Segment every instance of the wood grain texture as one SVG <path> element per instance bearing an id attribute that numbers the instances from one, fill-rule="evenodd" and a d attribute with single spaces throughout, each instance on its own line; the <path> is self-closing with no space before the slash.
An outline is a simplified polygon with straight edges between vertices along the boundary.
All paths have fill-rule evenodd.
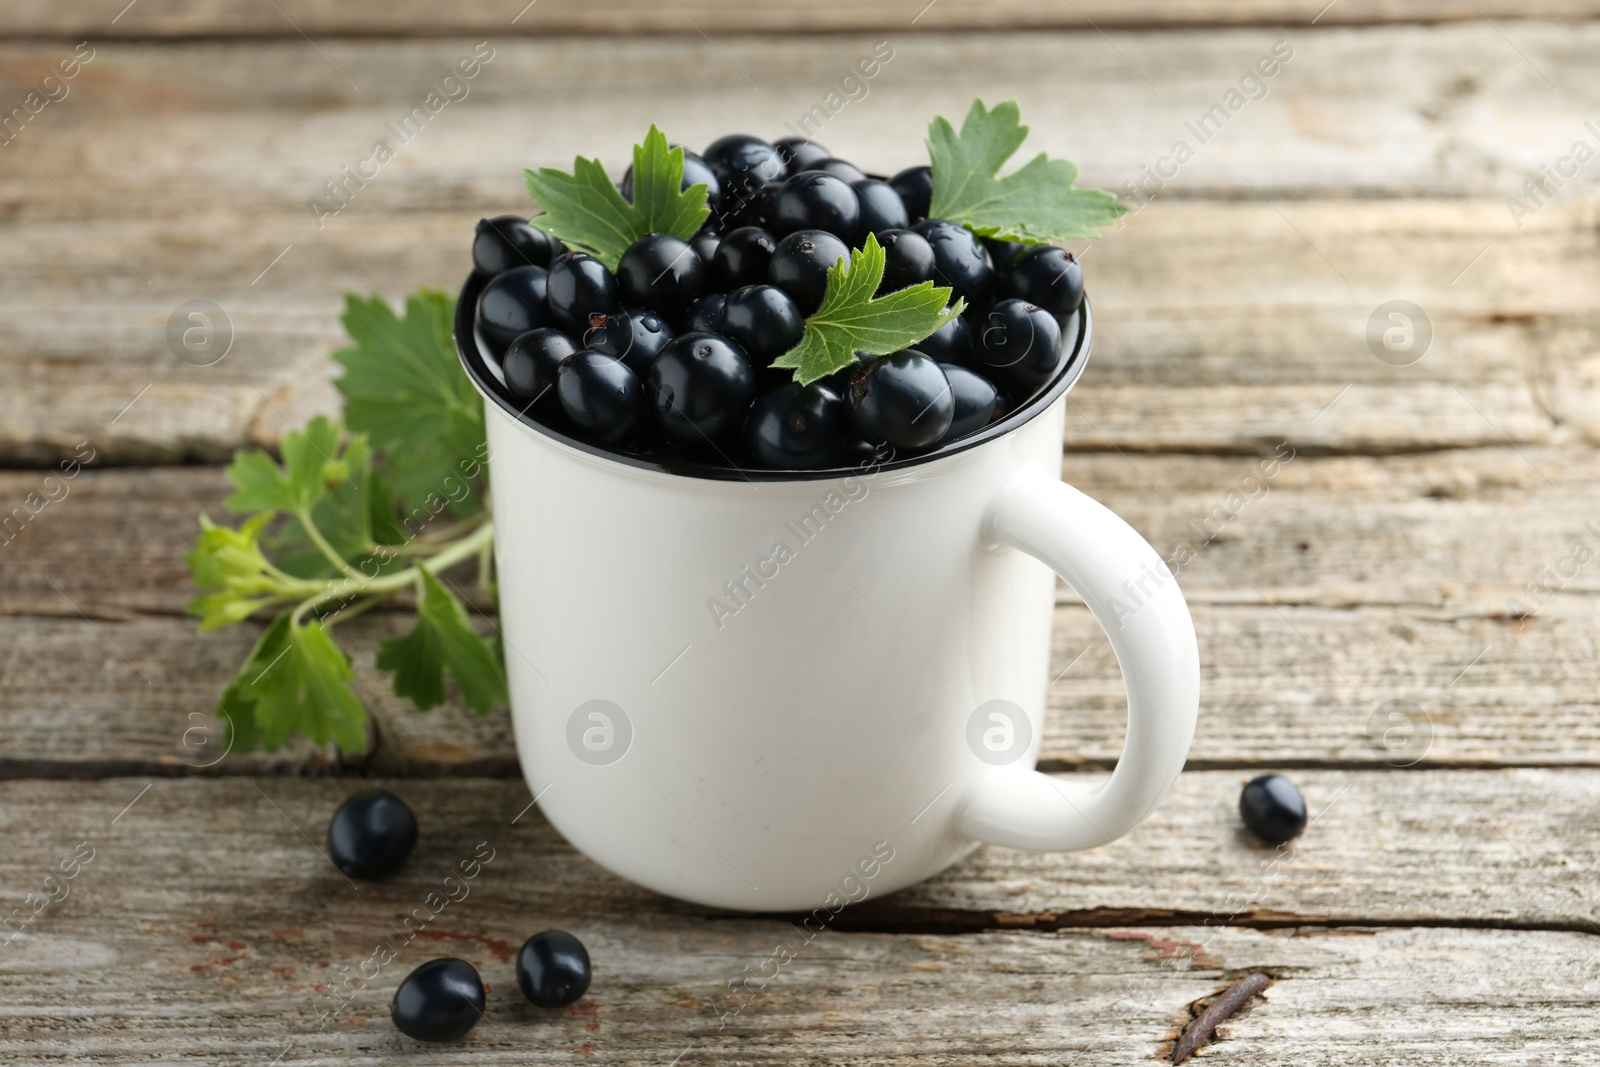
<path id="1" fill-rule="evenodd" d="M 746 5 L 728 0 L 692 0 L 666 5 L 637 0 L 595 4 L 572 0 L 546 0 L 533 4 L 470 0 L 443 8 L 416 0 L 319 5 L 309 0 L 285 0 L 268 12 L 242 0 L 145 0 L 127 10 L 113 0 L 54 6 L 39 0 L 6 0 L 0 7 L 0 19 L 16 36 L 105 37 L 293 37 L 300 33 L 330 36 L 432 36 L 467 33 L 538 36 L 560 34 L 719 35 L 762 32 L 795 33 L 879 31 L 907 32 L 1252 24 L 1325 25 L 1494 19 L 1583 19 L 1600 13 L 1593 0 L 1546 0 L 1524 5 L 1505 0 L 1426 0 L 1402 4 L 1389 0 L 1349 0 L 1324 8 L 1291 0 L 1180 0 L 1176 3 L 1045 0 L 996 0 L 985 2 L 894 0 L 856 5 L 841 0 L 805 4 L 795 0 Z"/>
<path id="2" fill-rule="evenodd" d="M 1600 28 L 1483 24 L 1297 32 L 1295 58 L 1215 136 L 1200 145 L 1184 126 L 1220 99 L 1275 38 L 1275 31 L 907 37 L 862 100 L 844 107 L 821 132 L 834 150 L 885 172 L 919 160 L 924 116 L 963 108 L 972 95 L 1018 96 L 1035 131 L 1031 145 L 1083 160 L 1085 181 L 1120 189 L 1184 138 L 1199 146 L 1176 178 L 1085 260 L 1100 325 L 1073 441 L 1092 449 L 1248 451 L 1288 439 L 1310 449 L 1372 452 L 1598 439 L 1593 188 L 1588 169 L 1518 229 L 1504 200 L 1567 150 L 1600 106 L 1600 87 L 1586 74 Z M 867 36 L 792 40 L 502 42 L 464 100 L 449 105 L 319 229 L 307 205 L 421 99 L 474 41 L 326 42 L 324 59 L 304 42 L 103 45 L 60 102 L 42 110 L 10 147 L 0 186 L 0 355 L 13 385 L 0 400 L 0 463 L 51 464 L 87 441 L 103 462 L 219 461 L 244 440 L 275 440 L 286 426 L 335 403 L 327 384 L 342 289 L 399 294 L 418 285 L 458 286 L 471 224 L 478 214 L 527 209 L 520 168 L 592 151 L 619 170 L 628 144 L 652 120 L 694 145 L 708 141 L 732 121 L 776 136 L 872 44 Z M 1397 368 L 1375 359 L 1364 337 L 1375 309 L 1397 297 L 1424 307 L 1435 339 L 1421 363 Z M 188 366 L 168 346 L 168 317 L 194 298 L 218 302 L 235 328 L 235 345 L 216 366 Z M 20 100 L 61 49 L 34 43 L 0 49 L 1 89 Z M 752 91 L 737 71 L 748 68 L 765 84 Z M 1128 64 L 1161 75 L 1148 85 Z"/>
<path id="3" fill-rule="evenodd" d="M 399 783 L 422 816 L 423 835 L 409 865 L 392 881 L 353 888 L 309 844 L 348 783 L 309 781 L 156 782 L 30 783 L 1 786 L 0 821 L 11 844 L 0 858 L 0 878 L 20 895 L 87 842 L 93 857 L 0 954 L 0 984 L 6 1003 L 0 1051 L 9 1062 L 145 1062 L 183 1053 L 213 1063 L 345 1063 L 375 1054 L 451 1062 L 553 1062 L 581 1054 L 605 1063 L 668 1062 L 681 1053 L 716 1062 L 977 1062 L 1151 1062 L 1189 1017 L 1192 1004 L 1244 971 L 1267 970 L 1278 984 L 1228 1026 L 1205 1057 L 1251 1064 L 1508 1062 L 1600 1050 L 1589 1024 L 1599 999 L 1591 935 L 1556 930 L 1459 929 L 1466 917 L 1577 912 L 1579 873 L 1559 861 L 1586 861 L 1573 828 L 1534 820 L 1533 804 L 1594 801 L 1550 772 L 1429 775 L 1445 786 L 1412 815 L 1379 819 L 1334 862 L 1325 839 L 1348 836 L 1339 815 L 1371 820 L 1366 778 L 1399 783 L 1419 776 L 1368 775 L 1340 798 L 1268 885 L 1267 906 L 1283 910 L 1324 900 L 1346 915 L 1359 897 L 1385 915 L 1393 902 L 1359 881 L 1370 870 L 1416 892 L 1407 906 L 1459 917 L 1417 929 L 1331 927 L 1310 919 L 1275 931 L 1205 925 L 1202 915 L 1234 893 L 1256 894 L 1259 850 L 1234 842 L 1225 803 L 1212 818 L 1190 814 L 1215 864 L 1169 854 L 1161 814 L 1126 843 L 1163 893 L 1130 886 L 1130 864 L 1103 849 L 1056 863 L 1046 890 L 989 882 L 978 901 L 955 892 L 1015 857 L 980 854 L 912 899 L 869 897 L 807 943 L 789 922 L 715 917 L 630 887 L 578 857 L 532 812 L 510 824 L 527 799 L 519 783 Z M 491 988 L 486 1019 L 461 1046 L 422 1049 L 394 1034 L 385 1014 L 390 991 L 413 965 L 449 953 L 476 964 Z M 597 967 L 589 997 L 561 1013 L 537 1013 L 519 1000 L 509 957 L 530 932 L 565 927 L 585 939 Z M 1007 928 L 1022 907 L 1070 897 L 1090 905 L 1108 895 L 1167 899 L 1188 921 L 1062 912 L 1061 930 Z M 1413 854 L 1386 855 L 1396 836 L 1445 865 L 1463 889 L 1431 902 L 1419 880 L 1395 876 Z M 486 841 L 494 855 L 446 906 L 424 903 Z M 980 903 L 970 926 L 949 915 L 941 926 L 922 904 Z M 1520 812 L 1501 825 L 1530 859 L 1519 860 L 1496 831 L 1496 795 Z M 383 941 L 396 955 L 362 983 L 361 967 Z M 780 944 L 797 957 L 757 985 Z M 1510 881 L 1467 863 L 1490 853 Z"/>

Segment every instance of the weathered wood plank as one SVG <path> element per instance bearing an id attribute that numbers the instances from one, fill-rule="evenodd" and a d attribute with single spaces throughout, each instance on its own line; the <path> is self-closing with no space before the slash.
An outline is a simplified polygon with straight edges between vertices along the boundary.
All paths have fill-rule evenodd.
<path id="1" fill-rule="evenodd" d="M 1015 854 L 980 855 L 926 889 L 856 905 L 808 943 L 792 924 L 760 919 L 707 920 L 696 910 L 629 887 L 576 855 L 533 813 L 510 825 L 527 798 L 519 783 L 402 783 L 423 822 L 414 859 L 393 881 L 351 888 L 309 844 L 349 782 L 160 782 L 16 783 L 0 787 L 0 822 L 11 845 L 0 858 L 0 878 L 18 902 L 64 860 L 93 853 L 0 956 L 0 1054 L 17 1061 L 129 1062 L 168 1058 L 179 1047 L 210 1062 L 339 1063 L 372 1051 L 421 1052 L 393 1032 L 385 1014 L 390 991 L 408 969 L 431 956 L 456 953 L 479 967 L 491 988 L 487 1019 L 462 1046 L 429 1050 L 432 1062 L 541 1062 L 578 1053 L 609 1062 L 667 1062 L 681 1053 L 724 1062 L 1053 1062 L 1064 1056 L 1116 1063 L 1152 1060 L 1189 1016 L 1189 1005 L 1239 974 L 1264 969 L 1278 982 L 1229 1026 L 1207 1058 L 1256 1064 L 1499 1062 L 1600 1050 L 1589 1023 L 1600 999 L 1592 935 L 1546 929 L 1423 929 L 1319 928 L 1309 921 L 1278 932 L 1204 925 L 1205 908 L 1238 909 L 1226 894 L 1255 898 L 1278 915 L 1325 902 L 1335 914 L 1394 915 L 1395 894 L 1408 893 L 1399 915 L 1564 923 L 1584 909 L 1583 869 L 1594 860 L 1587 820 L 1549 820 L 1548 811 L 1594 802 L 1593 774 L 1363 774 L 1263 884 L 1259 862 L 1273 853 L 1241 843 L 1230 827 L 1233 786 L 1226 775 L 1189 775 L 1216 814 L 1193 813 L 1174 855 L 1164 808 L 1123 847 L 1161 891 L 1135 884 L 1130 861 L 1104 849 L 1054 862 L 1043 885 L 986 882 L 977 897 L 954 895 L 963 878 L 1020 871 Z M 559 1014 L 538 1014 L 519 1001 L 509 957 L 526 935 L 555 926 L 584 938 L 597 966 L 587 1000 Z M 1163 899 L 1191 921 L 1159 921 L 1061 908 L 1054 932 L 1003 930 L 1004 914 L 1069 900 L 1086 909 L 1107 899 Z M 424 904 L 483 840 L 494 853 L 452 904 Z M 363 964 L 385 940 L 396 958 L 359 981 Z M 922 908 L 977 904 L 973 925 Z M 779 969 L 763 966 L 781 944 L 797 956 Z M 925 925 L 913 933 L 871 933 L 901 921 Z M 1306 780 L 1315 797 L 1336 783 L 1328 774 Z M 408 912 L 419 935 L 405 941 L 396 928 Z"/>
<path id="2" fill-rule="evenodd" d="M 120 14 L 116 4 L 48 5 L 31 0 L 0 2 L 0 20 L 18 37 L 288 37 L 301 33 L 334 36 L 435 36 L 471 33 L 500 35 L 595 34 L 696 34 L 856 32 L 874 30 L 901 33 L 970 30 L 1269 24 L 1361 25 L 1371 23 L 1495 19 L 1576 19 L 1596 17 L 1600 7 L 1587 0 L 1543 0 L 1529 5 L 1503 0 L 1428 0 L 1401 6 L 1381 0 L 1348 0 L 1322 11 L 1293 0 L 1190 0 L 1180 3 L 1044 0 L 932 5 L 920 0 L 894 0 L 868 5 L 843 2 L 805 3 L 793 0 L 752 5 L 723 0 L 686 0 L 682 4 L 660 5 L 641 0 L 595 5 L 573 0 L 546 0 L 516 13 L 516 6 L 473 0 L 441 8 L 413 0 L 341 4 L 331 8 L 305 0 L 284 0 L 275 13 L 238 0 L 177 3 L 173 0 L 148 0 Z"/>

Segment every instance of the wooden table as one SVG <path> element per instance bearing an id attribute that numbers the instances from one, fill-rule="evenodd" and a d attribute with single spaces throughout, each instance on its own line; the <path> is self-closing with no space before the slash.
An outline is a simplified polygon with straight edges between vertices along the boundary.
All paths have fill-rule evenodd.
<path id="1" fill-rule="evenodd" d="M 0 0 L 0 103 L 7 112 L 85 40 L 93 59 L 0 150 L 0 511 L 46 493 L 48 467 L 92 453 L 94 461 L 0 547 L 0 911 L 56 895 L 0 953 L 0 1061 L 347 1063 L 712 1062 L 1127 1063 L 1157 1061 L 1202 1000 L 1256 969 L 1277 979 L 1202 1055 L 1217 1064 L 1589 1062 L 1599 1050 L 1595 874 L 1600 851 L 1600 266 L 1594 161 L 1540 207 L 1522 188 L 1581 141 L 1600 148 L 1600 32 L 1594 0 L 1318 1 L 1003 0 L 994 4 L 577 0 L 356 3 Z M 881 39 L 895 57 L 817 136 L 838 154 L 887 172 L 919 160 L 927 116 L 1016 96 L 1039 148 L 1080 160 L 1087 182 L 1115 189 L 1157 171 L 1125 224 L 1084 260 L 1099 320 L 1092 366 L 1071 400 L 1065 476 L 1123 514 L 1161 550 L 1194 549 L 1180 576 L 1202 643 L 1203 713 L 1188 772 L 1151 820 L 1114 846 L 1061 857 L 987 849 L 923 886 L 851 909 L 734 1012 L 729 990 L 796 933 L 784 920 L 711 913 L 625 885 L 576 854 L 529 808 L 503 712 L 480 721 L 455 704 L 423 716 L 398 705 L 371 667 L 371 648 L 401 623 L 379 613 L 351 624 L 360 691 L 376 717 L 371 755 L 354 761 L 302 746 L 207 765 L 203 726 L 253 629 L 196 636 L 183 560 L 201 511 L 220 518 L 225 458 L 335 404 L 329 384 L 342 293 L 458 285 L 476 217 L 527 208 L 519 169 L 588 152 L 616 167 L 650 120 L 693 147 L 733 127 L 778 136 Z M 1124 696 L 1110 649 L 1077 599 L 1062 590 L 1042 766 L 1060 775 L 1103 775 L 1120 747 Z M 337 800 L 372 780 L 394 787 L 422 814 L 422 843 L 403 875 L 355 889 L 316 849 Z M 398 1036 L 385 1015 L 393 985 L 415 963 L 449 953 L 477 962 L 491 986 L 488 1018 L 462 1046 L 423 1048 Z M 479 77 L 320 229 L 307 205 L 481 40 L 495 52 Z M 520 1001 L 507 960 L 522 937 L 549 926 L 578 932 L 597 962 L 592 994 L 564 1013 L 541 1013 Z M 1235 809 L 1240 781 L 1266 768 L 1290 772 L 1318 815 L 1303 839 L 1277 854 L 1241 831 Z M 496 851 L 480 878 L 364 989 L 350 980 L 387 932 L 481 839 Z M 236 332 L 226 359 L 201 368 L 173 357 L 167 317 L 197 298 L 220 304 Z M 1282 40 L 1293 56 L 1201 143 L 1189 129 Z M 1423 308 L 1432 340 L 1398 353 L 1368 343 L 1395 299 Z M 1286 448 L 1293 458 L 1262 479 L 1259 463 Z"/>

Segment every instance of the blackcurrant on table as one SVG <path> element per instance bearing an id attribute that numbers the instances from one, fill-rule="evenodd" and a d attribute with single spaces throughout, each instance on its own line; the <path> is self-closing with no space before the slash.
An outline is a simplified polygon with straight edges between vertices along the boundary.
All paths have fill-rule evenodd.
<path id="1" fill-rule="evenodd" d="M 0 622 L 0 915 L 55 895 L 0 952 L 0 1061 L 346 1064 L 414 1057 L 440 1063 L 1155 1062 L 1206 998 L 1253 970 L 1277 980 L 1201 1053 L 1208 1062 L 1253 1064 L 1579 1061 L 1600 1052 L 1596 917 L 1600 823 L 1600 276 L 1595 163 L 1566 168 L 1576 140 L 1600 148 L 1599 3 L 1429 0 L 1395 12 L 1375 0 L 1254 0 L 1168 7 L 1148 0 L 768 4 L 466 0 L 452 5 L 0 0 L 0 114 L 20 106 L 50 65 L 88 39 L 95 56 L 0 152 Z M 838 154 L 887 173 L 918 160 L 924 118 L 1015 95 L 1039 148 L 1080 160 L 1086 182 L 1121 191 L 1137 210 L 1083 260 L 1098 319 L 1093 361 L 1071 401 L 1065 476 L 1124 515 L 1164 553 L 1189 548 L 1180 576 L 1200 637 L 1205 684 L 1191 768 L 1149 822 L 1111 847 L 1064 857 L 985 850 L 928 884 L 852 908 L 810 942 L 783 920 L 711 913 L 636 890 L 579 857 L 543 822 L 517 772 L 506 716 L 402 709 L 372 670 L 370 650 L 401 623 L 378 612 L 348 624 L 360 689 L 375 718 L 371 754 L 344 760 L 304 745 L 214 763 L 193 743 L 254 631 L 195 635 L 184 561 L 200 511 L 220 518 L 227 456 L 332 406 L 340 292 L 456 286 L 476 218 L 527 207 L 519 170 L 596 152 L 619 173 L 627 146 L 652 120 L 692 147 L 734 127 L 780 136 L 882 39 L 895 57 L 816 134 Z M 1103 774 L 1121 745 L 1122 685 L 1104 637 L 1063 588 L 1042 766 L 1065 775 Z M 396 880 L 354 888 L 314 848 L 338 799 L 373 780 L 404 793 L 422 817 L 422 845 Z M 388 1024 L 387 998 L 405 970 L 437 954 L 474 960 L 491 986 L 488 1016 L 463 1045 L 420 1051 Z M 559 1014 L 522 1003 L 508 957 L 525 936 L 550 926 L 580 934 L 597 964 L 591 995 Z M 482 39 L 495 57 L 378 175 L 331 202 L 327 188 Z M 1248 838 L 1234 812 L 1241 781 L 1267 768 L 1291 774 L 1317 816 L 1303 838 L 1277 853 Z M 347 977 L 479 840 L 496 858 L 367 988 L 343 994 Z M 235 331 L 227 356 L 207 367 L 174 358 L 167 318 L 187 300 L 213 300 Z M 1390 338 L 1392 300 L 1423 309 L 1431 342 Z M 1276 76 L 1227 96 L 1278 40 L 1294 49 Z M 92 469 L 48 488 L 45 467 L 93 454 Z M 44 877 L 77 856 L 77 876 L 52 889 Z M 729 984 L 767 979 L 740 1007 Z M 778 945 L 798 953 L 771 978 Z"/>

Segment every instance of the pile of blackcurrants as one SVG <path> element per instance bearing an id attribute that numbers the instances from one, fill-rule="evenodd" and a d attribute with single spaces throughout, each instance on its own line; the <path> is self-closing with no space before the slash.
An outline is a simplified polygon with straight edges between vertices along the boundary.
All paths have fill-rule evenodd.
<path id="1" fill-rule="evenodd" d="M 614 274 L 597 258 L 568 248 L 516 215 L 481 220 L 473 244 L 474 268 L 484 280 L 475 311 L 476 338 L 491 370 L 526 413 L 550 428 L 621 453 L 658 458 L 679 457 L 719 466 L 789 470 L 831 468 L 863 458 L 886 445 L 902 454 L 928 451 L 975 432 L 1021 406 L 1055 377 L 1077 343 L 1084 280 L 1075 256 L 1061 248 L 982 239 L 958 223 L 928 217 L 933 178 L 928 166 L 912 167 L 887 180 L 866 174 L 811 141 L 732 135 L 715 140 L 700 156 L 684 151 L 682 188 L 704 183 L 711 215 L 691 240 L 649 232 L 627 247 Z M 771 362 L 798 344 L 828 289 L 828 271 L 871 236 L 885 249 L 886 266 L 877 296 L 930 280 L 966 302 L 967 310 L 909 350 L 870 358 L 803 386 Z M 617 189 L 632 202 L 631 168 Z"/>

